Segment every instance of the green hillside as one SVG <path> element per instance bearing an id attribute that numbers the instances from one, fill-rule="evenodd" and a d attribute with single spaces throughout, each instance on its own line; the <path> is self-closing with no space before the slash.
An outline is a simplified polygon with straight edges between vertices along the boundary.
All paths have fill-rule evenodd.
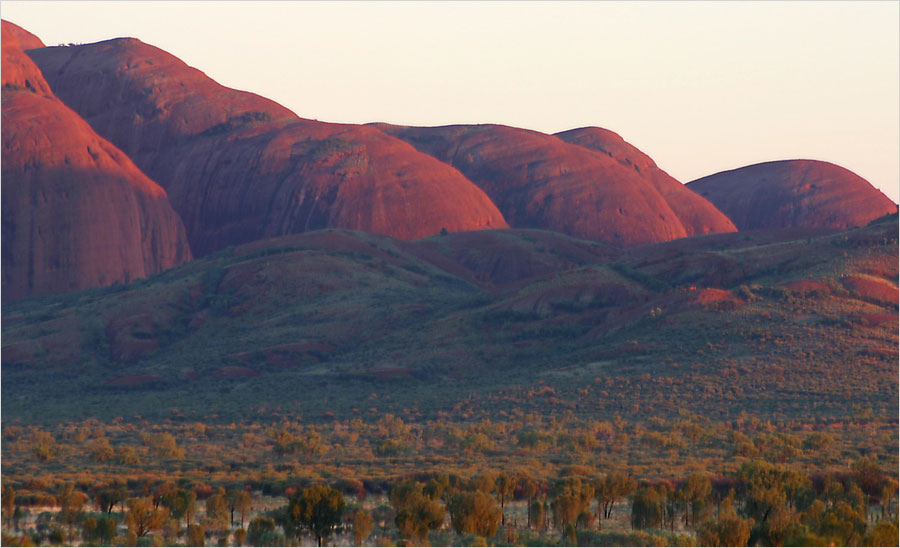
<path id="1" fill-rule="evenodd" d="M 845 232 L 755 232 L 691 238 L 624 251 L 544 231 L 514 230 L 451 234 L 410 242 L 346 231 L 328 230 L 255 242 L 215 254 L 134 284 L 3 305 L 3 417 L 50 423 L 64 419 L 129 417 L 164 418 L 174 413 L 227 420 L 276 409 L 313 419 L 349 415 L 375 406 L 382 413 L 414 408 L 429 418 L 464 401 L 490 407 L 508 396 L 550 386 L 554 398 L 523 398 L 515 405 L 541 412 L 567 410 L 586 416 L 644 416 L 688 410 L 724 420 L 744 412 L 771 419 L 850 416 L 856 408 L 892 415 L 897 397 L 897 216 Z"/>

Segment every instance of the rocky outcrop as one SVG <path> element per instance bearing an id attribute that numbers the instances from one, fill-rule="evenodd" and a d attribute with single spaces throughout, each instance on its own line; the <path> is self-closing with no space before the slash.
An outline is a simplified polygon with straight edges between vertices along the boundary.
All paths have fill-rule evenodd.
<path id="1" fill-rule="evenodd" d="M 600 152 L 621 165 L 634 170 L 659 191 L 676 214 L 686 230 L 688 236 L 715 233 L 735 232 L 737 229 L 728 217 L 707 200 L 689 189 L 683 184 L 658 167 L 651 158 L 610 130 L 597 127 L 586 127 L 554 134 L 568 143 L 576 144 Z"/>
<path id="2" fill-rule="evenodd" d="M 879 217 L 897 211 L 897 205 L 860 176 L 842 167 L 822 161 L 806 160 L 787 160 L 762 163 L 714 174 L 688 183 L 689 188 L 708 199 L 730 218 L 740 230 L 768 228 L 847 228 L 864 225 Z"/>
<path id="3" fill-rule="evenodd" d="M 645 175 L 638 166 L 623 163 L 605 153 L 569 143 L 555 136 L 500 125 L 451 126 L 428 128 L 376 124 L 380 129 L 407 141 L 417 148 L 453 166 L 482 188 L 493 199 L 511 226 L 519 228 L 539 228 L 557 231 L 576 237 L 608 242 L 622 247 L 670 240 L 695 234 L 717 231 L 733 231 L 734 227 L 713 208 L 707 206 L 704 213 L 686 208 L 676 200 L 670 203 L 666 194 L 678 196 L 680 191 L 670 189 L 671 181 Z"/>
<path id="4" fill-rule="evenodd" d="M 193 250 L 198 256 L 226 246 L 272 236 L 330 227 L 360 230 L 409 240 L 438 233 L 508 227 L 502 215 L 486 194 L 456 170 L 371 127 L 324 123 L 300 118 L 282 106 L 254 94 L 226 88 L 162 50 L 133 39 L 118 39 L 89 45 L 32 50 L 28 53 L 42 69 L 55 93 L 87 120 L 96 131 L 117 145 L 169 193 L 170 200 L 184 220 Z"/>
<path id="5" fill-rule="evenodd" d="M 55 97 L 40 71 L 23 51 L 22 47 L 43 47 L 39 40 L 13 24 L 3 21 L 2 154 L 2 296 L 5 301 L 36 295 L 70 291 L 128 282 L 175 266 L 192 258 L 181 221 L 168 202 L 166 192 L 140 171 L 120 150 L 98 135 L 80 117 Z"/>

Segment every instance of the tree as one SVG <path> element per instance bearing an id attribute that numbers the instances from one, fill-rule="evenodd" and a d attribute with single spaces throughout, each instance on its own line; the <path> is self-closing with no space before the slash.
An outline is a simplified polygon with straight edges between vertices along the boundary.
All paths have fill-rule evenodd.
<path id="1" fill-rule="evenodd" d="M 82 534 L 83 540 L 87 543 L 93 543 L 101 545 L 111 545 L 116 533 L 116 519 L 106 516 L 92 517 L 85 519 L 82 525 Z"/>
<path id="2" fill-rule="evenodd" d="M 883 520 L 887 518 L 891 513 L 892 503 L 897 498 L 898 482 L 892 478 L 888 478 L 882 490 L 881 499 L 881 515 Z"/>
<path id="3" fill-rule="evenodd" d="M 697 534 L 698 544 L 702 546 L 747 546 L 754 521 L 741 519 L 733 507 L 734 491 L 732 490 L 726 498 L 722 501 L 718 521 L 706 521 L 698 527 Z"/>
<path id="4" fill-rule="evenodd" d="M 125 489 L 117 484 L 98 488 L 94 492 L 94 501 L 100 511 L 110 515 L 115 505 L 120 503 L 125 497 Z"/>
<path id="5" fill-rule="evenodd" d="M 496 491 L 499 499 L 501 511 L 501 524 L 505 524 L 505 500 L 513 495 L 516 483 L 514 479 L 505 473 L 500 473 L 496 479 Z"/>
<path id="6" fill-rule="evenodd" d="M 154 508 L 150 498 L 143 498 L 130 498 L 127 502 L 128 512 L 126 516 L 126 521 L 129 531 L 133 532 L 138 538 L 145 536 L 151 531 L 160 528 L 167 517 L 167 510 Z"/>
<path id="7" fill-rule="evenodd" d="M 245 518 L 252 509 L 253 501 L 252 496 L 247 490 L 242 490 L 238 495 L 235 505 L 240 516 L 240 526 L 243 530 Z"/>
<path id="8" fill-rule="evenodd" d="M 253 546 L 281 546 L 286 545 L 285 539 L 276 532 L 276 524 L 274 519 L 261 516 L 258 516 L 251 521 L 248 527 L 247 532 L 246 541 Z"/>
<path id="9" fill-rule="evenodd" d="M 852 468 L 854 480 L 867 497 L 866 506 L 867 510 L 874 498 L 880 495 L 885 484 L 886 479 L 885 475 L 875 462 L 870 458 L 864 457 L 854 463 Z"/>
<path id="10" fill-rule="evenodd" d="M 665 502 L 666 496 L 664 491 L 658 487 L 650 486 L 646 486 L 638 489 L 635 493 L 632 500 L 632 513 L 631 520 L 633 529 L 640 529 L 658 527 L 663 523 L 663 519 L 665 515 Z"/>
<path id="11" fill-rule="evenodd" d="M 610 518 L 613 509 L 616 503 L 622 498 L 632 493 L 635 489 L 637 485 L 636 481 L 624 472 L 618 471 L 613 471 L 600 480 L 594 481 L 595 493 L 598 504 L 598 510 L 600 525 L 602 528 L 602 520 Z"/>
<path id="12" fill-rule="evenodd" d="M 206 516 L 209 524 L 214 530 L 225 529 L 228 519 L 228 507 L 225 490 L 220 487 L 216 493 L 207 498 L 206 503 Z"/>
<path id="13" fill-rule="evenodd" d="M 582 482 L 580 478 L 572 477 L 558 482 L 551 493 L 553 498 L 551 505 L 554 525 L 557 529 L 565 534 L 568 526 L 575 527 L 579 516 L 588 509 L 594 496 L 594 489 L 590 484 Z"/>
<path id="14" fill-rule="evenodd" d="M 457 533 L 462 534 L 469 533 L 488 538 L 495 535 L 501 521 L 502 511 L 493 497 L 482 491 L 464 491 L 454 493 L 450 498 L 448 508 L 450 513 L 452 526 Z"/>
<path id="15" fill-rule="evenodd" d="M 71 539 L 74 525 L 83 514 L 82 508 L 87 497 L 83 493 L 76 491 L 71 483 L 67 483 L 57 498 L 57 501 L 60 506 L 59 520 L 68 526 L 69 536 Z"/>
<path id="16" fill-rule="evenodd" d="M 546 514 L 546 506 L 544 502 L 536 498 L 528 505 L 528 520 L 531 527 L 536 529 L 539 531 L 543 531 L 545 526 Z"/>
<path id="17" fill-rule="evenodd" d="M 198 525 L 192 525 L 187 527 L 187 533 L 188 541 L 190 546 L 201 547 L 205 545 L 205 531 L 202 525 L 196 524 Z"/>
<path id="18" fill-rule="evenodd" d="M 689 527 L 692 523 L 696 526 L 699 522 L 703 521 L 709 507 L 709 498 L 712 492 L 712 486 L 708 477 L 704 474 L 696 472 L 689 476 L 687 480 L 679 488 L 679 498 L 683 504 L 683 519 L 685 527 Z"/>
<path id="19" fill-rule="evenodd" d="M 187 491 L 184 501 L 185 508 L 184 515 L 186 522 L 186 526 L 190 527 L 192 519 L 196 512 L 196 504 L 197 496 L 196 492 L 192 489 Z"/>
<path id="20" fill-rule="evenodd" d="M 13 522 L 13 518 L 15 511 L 15 502 L 16 494 L 15 490 L 11 485 L 7 485 L 2 492 L 2 504 L 3 512 L 5 515 L 9 524 L 8 527 L 12 528 Z"/>
<path id="21" fill-rule="evenodd" d="M 286 518 L 287 526 L 285 530 L 300 536 L 302 530 L 308 530 L 316 539 L 317 545 L 321 547 L 322 543 L 341 522 L 343 511 L 345 504 L 342 493 L 338 490 L 324 485 L 315 485 L 298 492 L 291 496 L 287 509 Z"/>
<path id="22" fill-rule="evenodd" d="M 533 524 L 531 519 L 532 515 L 531 509 L 537 490 L 537 484 L 529 475 L 521 475 L 518 482 L 521 487 L 522 494 L 526 498 L 527 502 L 528 515 L 527 516 L 527 525 L 530 529 Z"/>
<path id="23" fill-rule="evenodd" d="M 874 526 L 872 530 L 865 538 L 863 542 L 865 546 L 897 546 L 898 542 L 898 528 L 894 523 L 886 521 L 881 521 Z"/>
<path id="24" fill-rule="evenodd" d="M 245 540 L 247 535 L 247 531 L 242 527 L 234 531 L 234 546 L 243 546 Z"/>
<path id="25" fill-rule="evenodd" d="M 368 512 L 361 508 L 360 508 L 354 512 L 352 518 L 352 527 L 354 542 L 355 546 L 361 546 L 365 540 L 371 533 L 373 529 L 373 524 L 371 516 Z"/>
<path id="26" fill-rule="evenodd" d="M 389 499 L 396 512 L 395 522 L 402 537 L 423 546 L 427 541 L 428 530 L 439 528 L 444 522 L 445 507 L 436 499 L 424 494 L 422 483 L 407 481 L 394 487 L 389 495 Z"/>
<path id="27" fill-rule="evenodd" d="M 170 514 L 174 519 L 179 520 L 187 514 L 189 505 L 195 504 L 196 496 L 192 491 L 189 492 L 184 489 L 174 489 L 165 493 L 162 497 L 162 505 L 168 508 Z M 190 526 L 189 519 L 185 526 Z"/>

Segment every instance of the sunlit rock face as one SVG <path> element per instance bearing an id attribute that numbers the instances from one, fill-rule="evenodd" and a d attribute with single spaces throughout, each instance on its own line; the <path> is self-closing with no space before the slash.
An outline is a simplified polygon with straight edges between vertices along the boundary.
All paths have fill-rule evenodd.
<path id="1" fill-rule="evenodd" d="M 41 73 L 22 49 L 44 46 L 35 36 L 3 20 L 2 67 L 2 294 L 4 302 L 34 295 L 64 292 L 127 282 L 154 274 L 192 258 L 181 220 L 168 203 L 165 191 L 139 170 L 126 155 L 96 133 L 79 116 L 55 97 Z"/>
<path id="2" fill-rule="evenodd" d="M 452 126 L 432 128 L 393 126 L 378 123 L 379 128 L 408 142 L 456 168 L 487 192 L 512 226 L 520 228 L 539 228 L 559 231 L 573 236 L 628 246 L 671 240 L 700 233 L 734 231 L 733 225 L 717 210 L 656 168 L 650 159 L 642 160 L 647 169 L 590 147 L 570 143 L 558 136 L 498 125 Z"/>
<path id="3" fill-rule="evenodd" d="M 787 160 L 762 163 L 714 174 L 689 183 L 687 187 L 708 199 L 729 217 L 739 229 L 784 228 L 794 227 L 817 228 L 848 228 L 864 225 L 877 218 L 897 210 L 897 205 L 863 178 L 844 168 L 826 162 L 810 160 Z"/>
<path id="4" fill-rule="evenodd" d="M 683 184 L 658 167 L 650 157 L 626 141 L 613 131 L 597 127 L 586 127 L 554 134 L 564 141 L 598 151 L 626 167 L 634 170 L 659 191 L 681 222 L 688 236 L 715 233 L 735 232 L 736 228 L 732 222 L 710 202 L 689 189 Z"/>
<path id="5" fill-rule="evenodd" d="M 455 169 L 372 127 L 324 123 L 300 118 L 287 109 L 258 95 L 226 88 L 170 54 L 134 39 L 118 39 L 89 45 L 31 50 L 29 54 L 45 73 L 55 93 L 103 135 L 127 153 L 139 167 L 167 190 L 171 202 L 184 220 L 192 248 L 197 255 L 260 238 L 324 228 L 346 228 L 410 239 L 448 232 L 508 227 L 503 216 L 485 193 Z"/>

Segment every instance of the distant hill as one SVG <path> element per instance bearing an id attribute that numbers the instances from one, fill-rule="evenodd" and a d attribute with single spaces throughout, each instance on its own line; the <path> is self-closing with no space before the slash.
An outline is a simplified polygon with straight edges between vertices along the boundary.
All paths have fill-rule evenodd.
<path id="1" fill-rule="evenodd" d="M 894 410 L 897 396 L 897 215 L 858 229 L 773 230 L 703 236 L 622 250 L 549 232 L 523 229 L 458 233 L 410 242 L 358 232 L 326 230 L 253 242 L 222 251 L 133 284 L 5 305 L 3 311 L 3 415 L 50 420 L 82 416 L 163 418 L 171 408 L 228 421 L 261 404 L 288 409 L 312 420 L 326 412 L 341 418 L 376 405 L 381 413 L 414 408 L 429 418 L 479 394 L 500 398 L 508 387 L 550 387 L 554 398 L 536 398 L 527 405 L 546 413 L 572 412 L 594 416 L 676 414 L 683 409 L 713 417 L 737 417 L 742 411 L 770 418 L 848 416 L 848 393 L 857 405 Z M 607 396 L 584 398 L 578 389 L 588 385 L 601 387 Z M 63 403 L 71 390 L 79 392 L 78 402 Z"/>
<path id="2" fill-rule="evenodd" d="M 93 44 L 32 50 L 28 53 L 42 69 L 55 92 L 99 132 L 125 151 L 147 173 L 167 189 L 172 205 L 184 219 L 191 245 L 197 255 L 261 238 L 325 228 L 347 228 L 412 240 L 445 230 L 450 232 L 508 227 L 502 215 L 484 193 L 456 170 L 371 127 L 325 123 L 302 119 L 278 104 L 254 94 L 226 88 L 170 54 L 135 39 L 120 39 Z"/>
<path id="3" fill-rule="evenodd" d="M 864 225 L 872 220 L 897 210 L 897 205 L 863 178 L 844 168 L 826 162 L 810 160 L 786 160 L 757 164 L 715 174 L 687 183 L 688 188 L 705 197 L 729 217 L 740 230 L 767 228 L 814 227 L 847 228 Z"/>
<path id="4" fill-rule="evenodd" d="M 736 231 L 735 227 L 722 213 L 656 168 L 641 171 L 641 166 L 626 163 L 594 150 L 570 144 L 560 138 L 528 130 L 496 125 L 452 126 L 429 128 L 375 124 L 382 130 L 407 141 L 417 148 L 456 168 L 478 185 L 493 199 L 511 226 L 519 228 L 537 228 L 557 231 L 576 237 L 608 242 L 621 247 L 675 239 L 702 233 Z"/>
<path id="5" fill-rule="evenodd" d="M 2 294 L 5 301 L 36 295 L 65 292 L 133 281 L 172 267 L 192 259 L 181 220 L 168 203 L 165 191 L 141 172 L 120 150 L 98 135 L 80 117 L 55 97 L 43 76 L 22 48 L 44 47 L 39 39 L 5 20 L 2 24 L 3 85 L 2 90 Z"/>

